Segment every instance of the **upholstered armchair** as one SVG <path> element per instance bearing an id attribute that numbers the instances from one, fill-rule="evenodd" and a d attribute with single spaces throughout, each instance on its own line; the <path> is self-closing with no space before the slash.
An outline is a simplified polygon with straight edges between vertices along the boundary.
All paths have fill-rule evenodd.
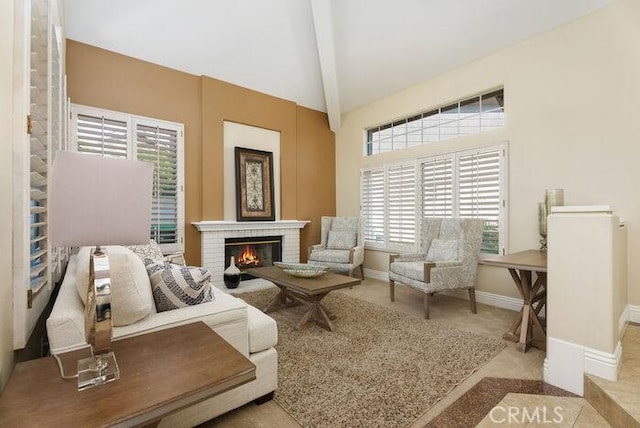
<path id="1" fill-rule="evenodd" d="M 424 317 L 429 320 L 429 309 L 431 296 L 437 292 L 455 289 L 468 289 L 472 314 L 476 314 L 475 289 L 476 275 L 482 240 L 484 219 L 432 218 L 424 218 L 422 222 L 420 254 L 390 255 L 389 275 L 390 297 L 391 301 L 395 300 L 395 283 L 398 282 L 418 291 L 424 293 Z"/>
<path id="2" fill-rule="evenodd" d="M 321 219 L 321 243 L 316 245 L 310 246 L 308 250 L 308 263 L 315 265 L 329 267 L 332 271 L 336 271 L 342 273 L 346 273 L 351 276 L 353 271 L 359 267 L 361 279 L 364 279 L 363 260 L 364 262 L 364 244 L 362 228 L 362 222 L 360 217 L 335 217 L 323 216 Z"/>

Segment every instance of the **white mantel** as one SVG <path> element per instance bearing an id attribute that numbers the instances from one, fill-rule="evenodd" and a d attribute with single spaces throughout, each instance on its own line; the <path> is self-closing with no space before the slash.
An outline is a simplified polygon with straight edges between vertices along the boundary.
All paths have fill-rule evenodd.
<path id="1" fill-rule="evenodd" d="M 277 221 L 248 221 L 244 222 L 230 221 L 208 221 L 192 222 L 192 224 L 199 232 L 226 231 L 253 230 L 288 229 L 302 229 L 310 221 L 286 220 L 281 220 Z"/>
<path id="2" fill-rule="evenodd" d="M 276 221 L 251 221 L 247 222 L 227 221 L 208 221 L 192 222 L 193 226 L 201 233 L 201 265 L 209 270 L 212 274 L 211 282 L 215 285 L 223 285 L 223 273 L 225 269 L 225 251 L 224 246 L 226 238 L 274 236 L 282 236 L 282 262 L 295 263 L 300 261 L 300 230 L 310 221 L 286 220 Z"/>

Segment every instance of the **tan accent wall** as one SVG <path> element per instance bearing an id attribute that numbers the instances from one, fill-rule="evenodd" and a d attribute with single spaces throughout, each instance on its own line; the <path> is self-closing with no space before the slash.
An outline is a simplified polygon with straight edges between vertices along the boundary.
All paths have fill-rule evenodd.
<path id="1" fill-rule="evenodd" d="M 301 261 L 306 261 L 308 246 L 320 243 L 320 219 L 322 215 L 335 215 L 335 142 L 334 133 L 329 129 L 327 115 L 317 111 L 298 106 L 297 111 L 297 163 L 297 209 L 298 219 L 312 221 L 301 231 Z"/>
<path id="2" fill-rule="evenodd" d="M 183 123 L 185 127 L 185 243 L 186 257 L 189 264 L 199 264 L 201 260 L 200 236 L 190 222 L 204 220 L 220 220 L 224 219 L 223 122 L 228 121 L 279 131 L 281 136 L 281 218 L 319 221 L 320 215 L 335 215 L 335 163 L 334 134 L 329 130 L 326 114 L 298 106 L 293 102 L 275 97 L 205 76 L 195 76 L 67 39 L 67 70 L 69 95 L 74 103 Z M 313 224 L 302 230 L 302 253 L 306 253 L 307 242 L 319 241 L 319 224 Z M 315 195 L 307 191 L 314 187 Z"/>
<path id="3" fill-rule="evenodd" d="M 223 121 L 229 121 L 269 129 L 280 132 L 281 170 L 281 219 L 296 219 L 296 166 L 297 162 L 296 107 L 295 103 L 215 79 L 204 76 L 202 82 L 202 184 L 203 220 L 222 220 L 224 216 L 223 131 Z"/>
<path id="4" fill-rule="evenodd" d="M 637 195 L 637 184 L 640 180 L 639 158 L 640 112 L 640 34 L 640 1 L 622 0 L 598 11 L 480 59 L 343 115 L 341 129 L 336 133 L 337 212 L 341 215 L 356 215 L 359 211 L 359 168 L 383 162 L 496 144 L 509 141 L 509 252 L 538 248 L 537 203 L 544 200 L 544 189 L 563 187 L 566 205 L 610 204 L 628 227 L 628 296 L 630 305 L 640 305 L 640 264 L 632 262 L 640 258 L 640 199 Z M 367 127 L 501 85 L 505 88 L 506 125 L 499 130 L 366 158 L 362 156 L 363 130 Z M 514 285 L 505 269 L 480 267 L 478 284 L 480 290 L 507 296 L 516 296 Z M 389 259 L 387 253 L 366 251 L 365 267 L 386 271 Z"/>
<path id="5" fill-rule="evenodd" d="M 201 98 L 200 77 L 181 72 L 115 53 L 71 40 L 67 40 L 67 59 L 68 93 L 73 103 L 182 123 L 185 127 L 184 145 L 185 165 L 185 252 L 189 264 L 199 264 L 201 251 L 199 234 L 189 223 L 202 220 L 201 179 L 201 123 L 200 114 Z"/>

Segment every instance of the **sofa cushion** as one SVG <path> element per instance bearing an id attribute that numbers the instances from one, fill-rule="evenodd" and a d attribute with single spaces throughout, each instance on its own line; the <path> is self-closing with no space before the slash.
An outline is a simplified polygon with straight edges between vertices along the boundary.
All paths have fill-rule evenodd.
<path id="1" fill-rule="evenodd" d="M 332 231 L 334 230 L 328 232 L 327 248 L 329 249 L 348 250 L 356 246 L 356 236 L 355 232 L 343 231 Z"/>
<path id="2" fill-rule="evenodd" d="M 137 255 L 143 260 L 147 258 L 157 260 L 163 260 L 163 254 L 158 243 L 153 239 L 151 239 L 149 244 L 125 246 Z"/>
<path id="3" fill-rule="evenodd" d="M 424 282 L 424 261 L 417 261 L 415 262 L 395 262 L 391 263 L 390 267 L 390 271 L 397 274 L 419 281 Z"/>
<path id="4" fill-rule="evenodd" d="M 130 250 L 121 246 L 109 246 L 105 248 L 109 257 L 111 281 L 111 300 L 112 322 L 114 326 L 125 326 L 140 320 L 149 314 L 153 305 L 153 300 L 148 276 L 143 261 Z M 78 295 L 86 305 L 86 295 L 89 282 L 89 265 L 91 247 L 84 247 L 78 252 L 75 276 Z"/>
<path id="5" fill-rule="evenodd" d="M 434 261 L 453 261 L 459 259 L 459 240 L 447 240 L 433 239 L 426 256 L 427 260 Z"/>
<path id="6" fill-rule="evenodd" d="M 277 329 L 277 325 L 274 319 L 251 305 L 247 305 L 248 312 L 249 352 L 252 353 L 263 351 L 273 347 L 277 344 L 278 336 Z"/>
<path id="7" fill-rule="evenodd" d="M 322 250 L 313 250 L 309 258 L 310 261 L 328 262 L 337 263 L 349 263 L 350 250 L 320 249 Z"/>
<path id="8" fill-rule="evenodd" d="M 146 268 L 148 272 L 156 308 L 158 312 L 166 311 L 188 306 L 192 306 L 211 301 L 214 299 L 211 289 L 210 279 L 211 274 L 207 269 L 196 267 L 188 267 L 166 263 L 149 259 L 145 259 Z"/>

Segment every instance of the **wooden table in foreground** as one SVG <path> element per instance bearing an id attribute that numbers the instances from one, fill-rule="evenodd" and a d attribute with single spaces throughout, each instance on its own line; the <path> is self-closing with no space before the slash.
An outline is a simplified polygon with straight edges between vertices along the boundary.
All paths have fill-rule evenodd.
<path id="1" fill-rule="evenodd" d="M 269 267 L 247 269 L 248 274 L 271 281 L 280 288 L 280 292 L 276 295 L 263 311 L 267 313 L 285 307 L 297 305 L 303 302 L 310 303 L 310 307 L 296 327 L 300 329 L 306 322 L 313 321 L 330 331 L 335 330 L 332 321 L 333 317 L 320 302 L 326 296 L 332 291 L 360 284 L 360 279 L 350 277 L 329 272 L 317 278 L 301 278 L 292 276 L 284 272 L 278 267 L 273 266 Z"/>
<path id="2" fill-rule="evenodd" d="M 113 342 L 112 347 L 120 369 L 120 379 L 103 385 L 78 392 L 76 379 L 65 380 L 61 378 L 56 362 L 52 356 L 17 364 L 6 388 L 0 398 L 0 426 L 67 427 L 127 426 L 152 425 L 168 414 L 196 403 L 255 379 L 255 367 L 250 361 L 202 322 L 198 322 Z"/>
<path id="3" fill-rule="evenodd" d="M 516 347 L 518 351 L 525 352 L 532 346 L 542 350 L 546 350 L 546 330 L 539 319 L 538 315 L 546 303 L 547 254 L 543 251 L 537 250 L 528 250 L 503 256 L 488 256 L 479 262 L 483 265 L 502 267 L 508 269 L 519 292 L 523 298 L 523 306 L 518 316 L 507 333 L 503 334 L 503 339 L 518 343 Z M 538 340 L 533 337 L 534 330 L 537 326 L 543 335 L 543 340 Z M 536 280 L 532 284 L 532 272 L 536 272 Z"/>

